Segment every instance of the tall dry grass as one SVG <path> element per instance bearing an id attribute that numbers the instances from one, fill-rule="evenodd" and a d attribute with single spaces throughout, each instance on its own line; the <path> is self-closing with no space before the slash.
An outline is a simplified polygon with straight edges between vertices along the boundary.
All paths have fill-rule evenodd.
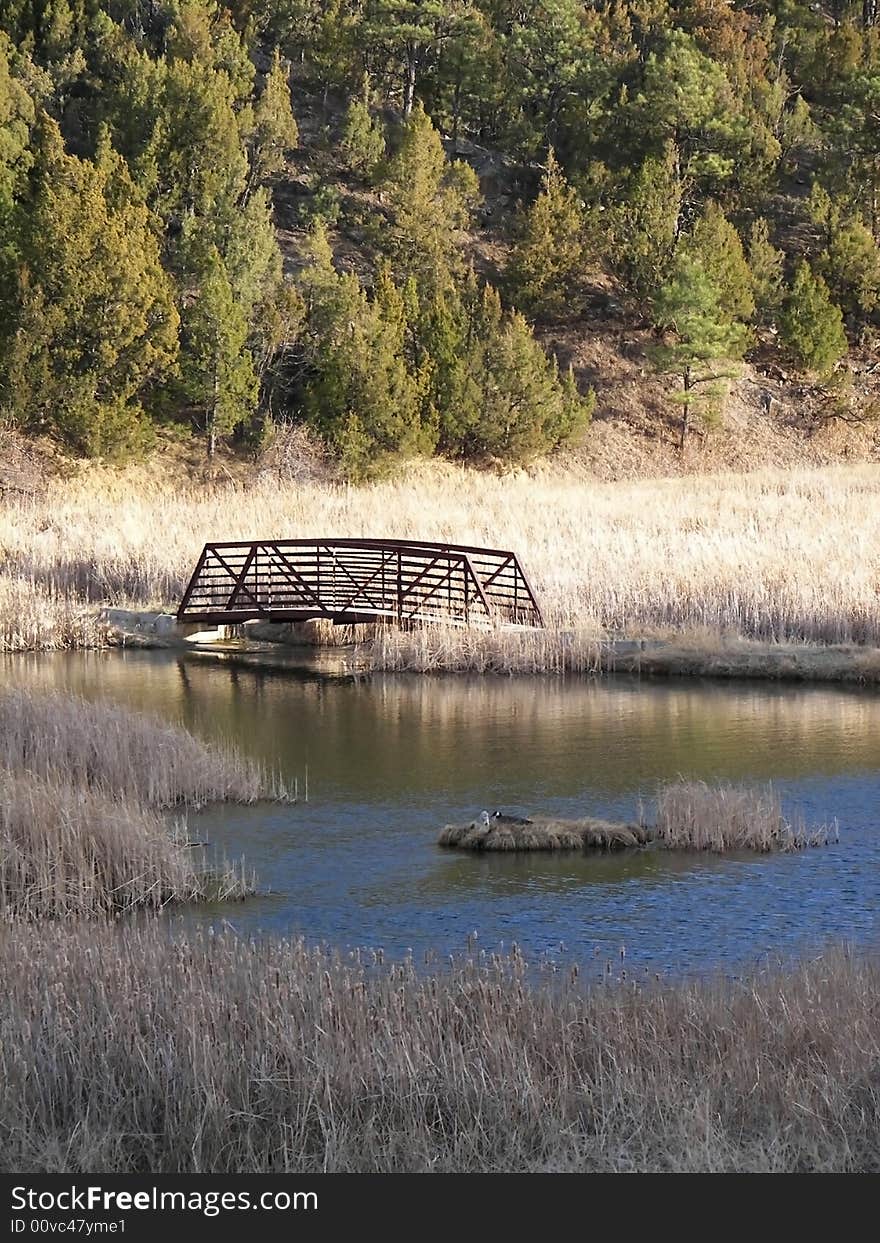
<path id="1" fill-rule="evenodd" d="M 777 851 L 793 851 L 826 844 L 837 839 L 837 823 L 808 828 L 802 816 L 786 817 L 777 791 L 770 785 L 759 787 L 741 787 L 725 783 L 710 785 L 702 781 L 680 781 L 662 786 L 657 795 L 656 831 L 659 839 L 667 848 L 719 852 L 745 850 L 767 853 Z"/>
<path id="2" fill-rule="evenodd" d="M 210 539 L 323 536 L 413 537 L 513 548 L 521 555 L 554 630 L 574 630 L 585 635 L 702 629 L 775 641 L 880 644 L 880 467 L 871 465 L 608 484 L 590 483 L 550 471 L 500 478 L 435 464 L 415 467 L 398 480 L 357 488 L 317 481 L 182 488 L 143 468 L 117 473 L 95 469 L 75 480 L 52 482 L 41 497 L 8 499 L 0 509 L 0 575 L 8 601 L 11 582 L 31 584 L 37 613 L 47 597 L 80 602 L 171 606 L 178 600 L 203 542 Z M 526 654 L 537 666 L 562 660 L 555 639 L 544 653 Z M 493 668 L 492 643 L 475 641 L 474 660 Z M 21 599 L 2 608 L 1 634 L 16 632 L 9 609 L 22 610 Z M 443 660 L 436 646 L 419 657 L 426 666 Z"/>
<path id="3" fill-rule="evenodd" d="M 109 630 L 96 609 L 71 589 L 60 589 L 23 575 L 4 575 L 0 560 L 0 652 L 19 652 L 94 649 L 106 646 L 110 637 Z"/>
<path id="4" fill-rule="evenodd" d="M 585 987 L 575 973 L 532 973 L 522 958 L 475 957 L 442 974 L 417 972 L 411 964 L 384 967 L 293 943 L 242 941 L 229 934 L 172 937 L 152 927 L 0 926 L 0 1171 L 508 1171 L 653 1170 L 856 1171 L 880 1169 L 880 963 L 836 952 L 782 974 L 759 975 L 746 981 Z"/>
<path id="5" fill-rule="evenodd" d="M 3 686 L 0 690 L 0 767 L 93 789 L 158 810 L 182 804 L 197 807 L 211 801 L 230 800 L 247 803 L 266 798 L 288 797 L 282 782 L 266 772 L 260 764 L 230 749 L 204 743 L 184 729 L 112 704 L 90 702 L 74 697 Z"/>
<path id="6" fill-rule="evenodd" d="M 16 775 L 0 769 L 0 916 L 14 916 L 25 920 L 120 914 L 137 908 L 160 909 L 169 903 L 242 898 L 253 891 L 253 882 L 239 869 L 226 864 L 217 869 L 208 866 L 202 854 L 189 845 L 182 825 L 172 829 L 162 817 L 131 802 L 55 779 L 47 782 L 31 774 Z"/>

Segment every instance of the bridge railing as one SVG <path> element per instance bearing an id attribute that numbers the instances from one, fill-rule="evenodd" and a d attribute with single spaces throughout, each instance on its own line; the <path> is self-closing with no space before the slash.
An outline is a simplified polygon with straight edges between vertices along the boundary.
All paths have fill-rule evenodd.
<path id="1" fill-rule="evenodd" d="M 389 621 L 400 625 L 441 620 L 464 624 L 543 626 L 539 604 L 514 552 L 440 543 L 394 540 L 337 539 L 209 543 L 205 546 L 177 613 L 180 621 L 220 624 L 252 620 L 295 621 L 322 618 L 338 623 Z"/>

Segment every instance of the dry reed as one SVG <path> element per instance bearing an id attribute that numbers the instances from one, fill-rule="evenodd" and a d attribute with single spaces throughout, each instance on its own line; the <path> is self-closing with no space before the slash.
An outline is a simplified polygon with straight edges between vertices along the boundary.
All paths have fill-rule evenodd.
<path id="1" fill-rule="evenodd" d="M 56 694 L 38 693 L 10 687 L 0 688 L 0 765 L 13 772 L 31 772 L 48 780 L 60 780 L 94 789 L 156 809 L 183 804 L 196 807 L 217 799 L 249 803 L 265 798 L 286 798 L 283 784 L 269 776 L 259 764 L 229 749 L 206 744 L 183 729 L 121 707 Z"/>
<path id="2" fill-rule="evenodd" d="M 658 838 L 666 848 L 718 852 L 744 850 L 760 852 L 791 851 L 827 844 L 837 837 L 837 823 L 808 829 L 801 816 L 789 821 L 784 814 L 779 797 L 773 787 L 749 788 L 723 784 L 711 786 L 700 780 L 666 785 L 658 791 L 656 826 Z"/>
<path id="3" fill-rule="evenodd" d="M 569 820 L 546 817 L 535 817 L 526 825 L 492 824 L 487 827 L 479 822 L 461 825 L 447 825 L 440 832 L 437 843 L 444 847 L 481 852 L 590 850 L 613 851 L 645 845 L 653 836 L 652 831 L 642 824 L 617 823 L 591 818 Z"/>
<path id="4" fill-rule="evenodd" d="M 606 484 L 567 477 L 562 470 L 500 478 L 435 464 L 414 467 L 398 480 L 357 488 L 311 481 L 183 489 L 142 468 L 120 473 L 95 468 L 79 479 L 51 482 L 41 497 L 7 499 L 0 508 L 0 579 L 6 579 L 1 632 L 16 631 L 15 616 L 27 610 L 20 592 L 33 591 L 37 615 L 44 599 L 167 607 L 177 601 L 206 539 L 316 536 L 378 536 L 430 539 L 513 548 L 521 555 L 555 632 L 575 632 L 581 653 L 564 653 L 559 636 L 533 644 L 510 637 L 466 640 L 467 650 L 442 638 L 407 638 L 407 659 L 415 667 L 554 668 L 565 662 L 590 663 L 593 635 L 703 630 L 777 642 L 880 645 L 880 469 L 876 465 Z M 36 627 L 24 641 L 40 646 L 52 636 Z"/>
<path id="5" fill-rule="evenodd" d="M 86 603 L 73 592 L 45 586 L 23 576 L 5 577 L 0 571 L 0 652 L 14 652 L 89 649 L 106 647 L 110 640 L 109 627 L 101 620 L 98 609 Z"/>
<path id="6" fill-rule="evenodd" d="M 441 974 L 419 972 L 409 963 L 381 967 L 366 954 L 342 956 L 293 943 L 241 940 L 230 934 L 172 936 L 152 926 L 0 926 L 0 1172 L 554 1171 L 872 1171 L 880 1169 L 880 963 L 837 951 L 779 974 L 760 974 L 745 980 L 637 986 L 630 981 L 589 988 L 572 971 L 531 970 L 521 957 L 476 956 Z"/>
<path id="7" fill-rule="evenodd" d="M 140 809 L 132 803 L 63 782 L 42 780 L 32 775 L 16 775 L 0 770 L 0 914 L 32 919 L 116 914 L 140 907 L 161 908 L 168 903 L 241 898 L 253 891 L 253 884 L 241 871 L 226 864 L 218 870 L 208 868 L 199 852 L 191 848 L 180 825 L 174 830 L 156 813 Z"/>

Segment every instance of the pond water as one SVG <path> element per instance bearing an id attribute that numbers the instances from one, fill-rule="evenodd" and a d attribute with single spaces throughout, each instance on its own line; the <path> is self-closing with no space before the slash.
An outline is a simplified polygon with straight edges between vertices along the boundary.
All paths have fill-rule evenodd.
<path id="1" fill-rule="evenodd" d="M 299 654 L 260 656 L 130 651 L 4 658 L 2 675 L 19 683 L 127 704 L 184 724 L 201 737 L 229 740 L 304 787 L 307 772 L 309 799 L 295 805 L 217 806 L 191 818 L 192 832 L 255 867 L 264 893 L 245 903 L 185 915 L 187 919 L 227 920 L 242 931 L 295 934 L 345 947 L 381 947 L 390 955 L 458 952 L 475 930 L 486 950 L 516 942 L 529 953 L 576 959 L 598 971 L 625 958 L 627 972 L 684 973 L 745 968 L 769 956 L 818 952 L 831 941 L 875 942 L 880 918 L 880 694 L 871 690 L 683 680 L 657 681 L 350 676 L 340 656 Z M 800 810 L 809 822 L 840 821 L 840 844 L 790 856 L 724 858 L 651 852 L 616 855 L 461 855 L 440 850 L 434 840 L 443 823 L 473 818 L 483 808 L 629 818 L 662 781 L 680 776 L 750 783 L 774 781 L 788 810 Z"/>

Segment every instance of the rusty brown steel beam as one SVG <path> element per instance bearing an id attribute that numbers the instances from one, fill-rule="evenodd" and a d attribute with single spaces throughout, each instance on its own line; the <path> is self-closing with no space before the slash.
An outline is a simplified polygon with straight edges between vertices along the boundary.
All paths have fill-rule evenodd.
<path id="1" fill-rule="evenodd" d="M 230 541 L 206 544 L 181 601 L 177 616 L 182 619 L 241 621 L 255 616 L 294 619 L 320 616 L 338 622 L 396 617 L 402 622 L 445 616 L 451 623 L 467 622 L 473 617 L 473 604 L 479 603 L 487 621 L 526 618 L 541 626 L 544 620 L 533 589 L 514 552 L 427 541 L 343 539 L 320 540 Z M 327 558 L 333 571 L 334 584 L 327 583 Z M 214 603 L 222 590 L 225 606 Z M 380 599 L 376 595 L 376 583 L 381 579 Z M 461 582 L 457 580 L 456 569 L 462 568 Z M 242 607 L 249 598 L 254 607 Z"/>

